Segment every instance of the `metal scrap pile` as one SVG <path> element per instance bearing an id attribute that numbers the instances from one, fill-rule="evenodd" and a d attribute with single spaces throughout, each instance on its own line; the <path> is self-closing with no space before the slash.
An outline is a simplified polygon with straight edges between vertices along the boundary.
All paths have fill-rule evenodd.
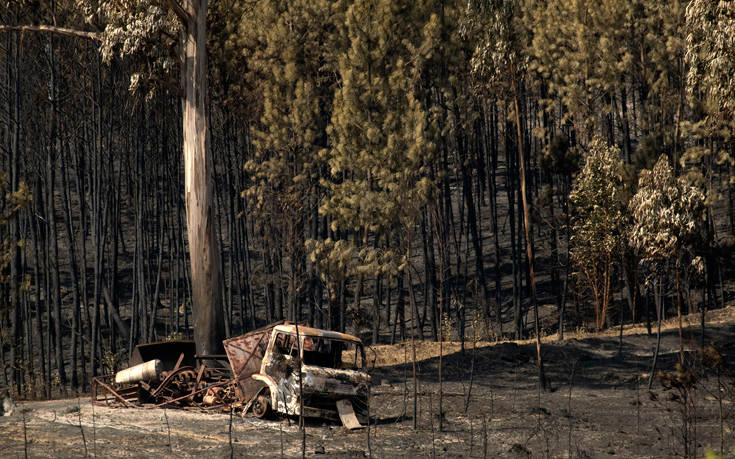
<path id="1" fill-rule="evenodd" d="M 236 381 L 228 367 L 222 368 L 208 367 L 194 352 L 194 343 L 190 341 L 172 341 L 168 342 L 150 343 L 137 346 L 131 359 L 131 367 L 111 375 L 93 378 L 92 399 L 96 405 L 130 407 L 142 405 L 149 407 L 169 407 L 203 409 L 228 409 L 241 404 L 235 394 L 234 387 Z M 171 358 L 176 352 L 180 353 L 175 361 Z"/>

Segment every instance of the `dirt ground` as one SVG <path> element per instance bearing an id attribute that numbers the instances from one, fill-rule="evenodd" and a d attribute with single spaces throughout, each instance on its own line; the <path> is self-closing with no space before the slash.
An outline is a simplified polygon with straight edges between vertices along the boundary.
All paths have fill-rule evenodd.
<path id="1" fill-rule="evenodd" d="M 626 329 L 621 353 L 616 332 L 573 337 L 560 343 L 549 336 L 543 346 L 546 373 L 551 390 L 539 391 L 533 342 L 480 343 L 476 349 L 473 371 L 472 343 L 468 343 L 463 356 L 456 342 L 444 345 L 443 429 L 439 432 L 438 344 L 419 342 L 417 430 L 413 429 L 413 390 L 411 384 L 411 344 L 375 348 L 370 428 L 349 432 L 339 425 L 319 422 L 307 422 L 305 455 L 394 457 L 668 457 L 684 455 L 681 404 L 657 380 L 651 393 L 646 388 L 656 339 L 641 328 Z M 265 421 L 228 414 L 156 409 L 113 409 L 93 406 L 86 396 L 72 399 L 19 403 L 15 415 L 0 418 L 0 457 L 97 457 L 249 457 L 300 456 L 303 436 L 292 419 Z M 735 390 L 731 377 L 720 391 L 714 376 L 698 382 L 691 394 L 696 414 L 690 417 L 690 444 L 696 445 L 696 455 L 702 457 L 708 449 L 719 452 L 721 433 L 727 457 L 735 457 Z M 735 360 L 735 308 L 731 307 L 710 318 L 705 342 L 716 342 L 732 364 Z M 672 370 L 678 360 L 678 331 L 669 324 L 663 335 L 659 369 Z M 685 331 L 689 360 L 695 361 L 701 330 L 692 324 Z M 723 413 L 721 432 L 720 405 Z"/>

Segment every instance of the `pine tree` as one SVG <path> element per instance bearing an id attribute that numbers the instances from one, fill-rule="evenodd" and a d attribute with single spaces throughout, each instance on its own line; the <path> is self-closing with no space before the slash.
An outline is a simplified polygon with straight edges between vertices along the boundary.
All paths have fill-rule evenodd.
<path id="1" fill-rule="evenodd" d="M 663 139 L 676 156 L 682 150 L 679 144 L 684 88 L 684 44 L 681 33 L 684 23 L 684 9 L 681 1 L 668 2 L 615 0 L 611 1 L 587 0 L 582 1 L 555 0 L 547 2 L 532 2 L 529 12 L 529 26 L 533 31 L 531 50 L 533 56 L 532 67 L 543 79 L 548 81 L 551 94 L 557 96 L 566 109 L 566 117 L 573 120 L 577 132 L 584 143 L 596 135 L 603 135 L 608 142 L 621 145 L 629 163 L 631 160 L 631 138 L 630 91 L 637 91 L 640 108 L 642 129 L 645 135 Z M 546 101 L 552 108 L 557 100 L 551 98 Z"/>
<path id="2" fill-rule="evenodd" d="M 731 79 L 735 65 L 735 52 L 732 46 L 735 35 L 735 1 L 730 0 L 714 2 L 705 0 L 693 0 L 686 9 L 686 25 L 687 29 L 686 56 L 689 67 L 688 78 L 690 96 L 704 100 L 709 121 L 714 129 L 719 123 L 730 124 L 735 117 L 735 89 L 731 83 Z"/>
<path id="3" fill-rule="evenodd" d="M 630 28 L 632 7 L 628 1 L 612 1 L 608 2 L 555 0 L 556 1 L 534 3 L 529 13 L 530 27 L 533 31 L 533 39 L 530 51 L 533 56 L 532 68 L 543 78 L 548 80 L 550 92 L 557 95 L 566 108 L 568 117 L 572 118 L 583 143 L 591 140 L 596 128 L 604 128 L 604 121 L 599 115 L 609 114 L 614 110 L 612 99 L 618 86 L 625 83 L 623 75 L 630 70 L 632 57 L 626 34 Z M 610 142 L 610 132 L 608 128 L 606 135 Z"/>
<path id="4" fill-rule="evenodd" d="M 725 1 L 713 2 L 694 0 L 686 8 L 686 61 L 688 65 L 687 82 L 687 91 L 694 114 L 692 121 L 686 124 L 685 129 L 697 142 L 683 154 L 682 162 L 691 166 L 687 172 L 691 180 L 708 187 L 713 189 L 712 169 L 716 165 L 727 166 L 729 172 L 723 188 L 727 191 L 735 181 L 735 177 L 732 172 L 735 168 L 735 156 L 732 152 L 735 126 L 735 89 L 732 84 L 732 76 L 735 69 L 735 55 L 732 44 L 735 39 L 735 1 Z M 708 195 L 711 205 L 719 190 L 710 189 Z"/>
<path id="5" fill-rule="evenodd" d="M 432 183 L 427 170 L 435 148 L 427 132 L 429 127 L 426 109 L 416 95 L 415 86 L 421 69 L 416 67 L 416 54 L 421 54 L 418 44 L 422 38 L 410 29 L 417 26 L 411 22 L 414 2 L 396 2 L 384 0 L 359 0 L 352 4 L 346 13 L 346 27 L 349 46 L 339 60 L 341 84 L 335 93 L 333 113 L 328 131 L 332 147 L 322 153 L 329 165 L 330 179 L 322 181 L 328 193 L 320 212 L 330 217 L 332 230 L 349 232 L 348 245 L 354 249 L 355 259 L 349 267 L 351 273 L 361 276 L 394 275 L 408 267 L 411 231 L 431 193 Z M 335 250 L 331 256 L 344 258 Z M 312 250 L 319 250 L 316 242 Z"/>
<path id="6" fill-rule="evenodd" d="M 341 38 L 338 23 L 343 20 L 344 8 L 338 2 L 305 0 L 290 2 L 268 1 L 259 3 L 241 24 L 239 31 L 243 40 L 253 43 L 255 51 L 248 61 L 253 71 L 250 77 L 263 91 L 262 115 L 254 133 L 255 156 L 244 164 L 253 184 L 244 193 L 254 213 L 255 227 L 267 238 L 273 238 L 272 247 L 283 247 L 286 264 L 289 268 L 289 318 L 294 320 L 300 317 L 299 300 L 305 289 L 305 238 L 315 234 L 307 229 L 317 226 L 315 208 L 323 191 L 318 181 L 326 164 L 319 152 L 328 147 L 326 130 L 329 119 L 336 80 L 336 52 Z"/>

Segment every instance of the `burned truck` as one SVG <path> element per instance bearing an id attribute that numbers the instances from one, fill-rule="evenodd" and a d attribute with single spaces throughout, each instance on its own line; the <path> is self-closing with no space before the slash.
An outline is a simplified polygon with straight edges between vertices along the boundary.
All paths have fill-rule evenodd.
<path id="1" fill-rule="evenodd" d="M 360 339 L 346 334 L 287 323 L 283 323 L 256 330 L 241 336 L 224 341 L 224 346 L 237 383 L 235 390 L 239 399 L 251 404 L 253 414 L 257 417 L 266 417 L 273 412 L 285 415 L 300 415 L 303 407 L 303 416 L 335 419 L 339 416 L 346 425 L 356 423 L 355 415 L 367 416 L 370 377 L 366 371 L 365 353 Z"/>
<path id="2" fill-rule="evenodd" d="M 131 359 L 131 367 L 114 374 L 94 379 L 92 398 L 96 404 L 131 406 L 138 405 L 209 409 L 240 407 L 244 413 L 251 411 L 256 417 L 264 418 L 274 414 L 289 416 L 302 416 L 335 420 L 340 419 L 347 428 L 360 427 L 359 419 L 368 416 L 368 392 L 371 379 L 367 372 L 364 348 L 360 339 L 351 335 L 285 322 L 279 322 L 223 342 L 226 356 L 196 356 L 192 342 L 186 341 L 144 344 L 137 347 Z M 221 365 L 212 365 L 213 359 L 219 359 Z"/>

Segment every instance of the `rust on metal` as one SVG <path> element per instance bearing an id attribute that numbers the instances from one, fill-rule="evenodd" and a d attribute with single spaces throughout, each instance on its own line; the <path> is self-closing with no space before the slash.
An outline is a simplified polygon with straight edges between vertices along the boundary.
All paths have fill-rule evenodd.
<path id="1" fill-rule="evenodd" d="M 100 378 L 94 378 L 94 383 L 104 388 L 124 405 L 127 406 L 133 406 L 129 402 L 116 391 L 111 387 L 103 382 Z"/>
<path id="2" fill-rule="evenodd" d="M 336 404 L 340 419 L 345 427 L 351 430 L 357 429 L 362 427 L 355 415 L 354 410 L 350 401 L 346 399 L 338 400 Z"/>
<path id="3" fill-rule="evenodd" d="M 191 392 L 177 398 L 173 398 L 167 399 L 160 403 L 155 405 L 154 407 L 162 407 L 174 403 L 179 402 L 185 399 L 192 397 L 201 393 L 211 388 L 225 385 L 226 384 L 231 382 L 227 381 L 224 381 L 222 382 L 213 384 L 204 388 L 198 390 L 194 390 Z"/>
<path id="4" fill-rule="evenodd" d="M 184 353 L 181 354 L 176 363 L 171 371 L 167 373 L 160 385 L 150 394 L 155 397 L 162 389 L 166 387 L 167 384 L 170 380 L 175 375 L 179 368 L 184 358 Z"/>
<path id="5" fill-rule="evenodd" d="M 241 408 L 244 415 L 250 408 L 257 417 L 264 417 L 272 413 L 288 416 L 299 415 L 337 420 L 341 419 L 344 425 L 351 429 L 360 427 L 358 416 L 366 416 L 370 378 L 365 369 L 365 356 L 361 339 L 347 334 L 314 328 L 287 322 L 279 322 L 223 341 L 228 365 L 219 369 L 211 359 L 223 356 L 209 356 L 205 359 L 197 357 L 191 342 L 149 343 L 136 347 L 130 362 L 132 366 L 160 359 L 162 371 L 141 372 L 140 380 L 120 379 L 121 383 L 113 383 L 114 375 L 93 379 L 92 398 L 95 403 L 128 407 L 145 404 L 150 408 L 166 406 L 202 410 Z"/>

